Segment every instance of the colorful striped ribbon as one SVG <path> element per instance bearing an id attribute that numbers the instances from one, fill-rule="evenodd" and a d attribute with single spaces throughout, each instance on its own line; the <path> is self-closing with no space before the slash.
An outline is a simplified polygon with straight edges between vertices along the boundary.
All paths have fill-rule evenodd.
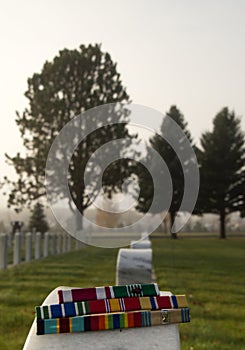
<path id="1" fill-rule="evenodd" d="M 155 326 L 176 323 L 181 323 L 190 322 L 189 308 L 183 308 L 181 309 L 162 310 L 152 311 L 138 311 L 119 313 L 114 313 L 94 315 L 49 319 L 41 320 L 43 319 L 37 319 L 37 335 L 48 334 L 64 333 L 83 332 L 88 331 L 107 330 L 129 328 Z"/>
<path id="2" fill-rule="evenodd" d="M 78 302 L 72 302 L 61 304 L 38 306 L 36 308 L 36 314 L 38 319 L 64 318 L 65 317 L 79 316 L 91 314 L 95 314 L 127 311 L 142 310 L 148 310 L 171 309 L 184 308 L 188 306 L 187 300 L 185 295 L 173 295 L 171 296 L 139 297 L 108 299 L 97 300 Z"/>
<path id="3" fill-rule="evenodd" d="M 156 296 L 160 294 L 157 283 L 151 284 L 137 284 L 118 286 L 95 287 L 93 288 L 80 288 L 64 290 L 58 290 L 59 303 L 76 302 L 81 301 L 98 300 L 105 299 L 124 298 L 128 297 L 151 296 Z"/>

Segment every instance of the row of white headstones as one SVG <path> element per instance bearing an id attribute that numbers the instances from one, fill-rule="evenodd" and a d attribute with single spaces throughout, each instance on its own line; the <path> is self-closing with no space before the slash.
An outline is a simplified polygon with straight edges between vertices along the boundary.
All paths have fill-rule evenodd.
<path id="1" fill-rule="evenodd" d="M 55 256 L 53 255 L 69 252 L 73 249 L 80 249 L 84 244 L 78 240 L 76 240 L 66 233 L 57 235 L 46 232 L 43 237 L 40 232 L 34 233 L 29 232 L 24 234 L 19 232 L 16 232 L 13 241 L 8 238 L 10 237 L 6 234 L 0 234 L 0 269 L 6 269 L 10 265 L 17 265 L 24 261 L 29 262 L 34 259 L 36 260 L 50 256 Z M 12 258 L 9 262 L 9 253 L 12 254 Z M 71 242 L 74 240 L 75 243 Z"/>

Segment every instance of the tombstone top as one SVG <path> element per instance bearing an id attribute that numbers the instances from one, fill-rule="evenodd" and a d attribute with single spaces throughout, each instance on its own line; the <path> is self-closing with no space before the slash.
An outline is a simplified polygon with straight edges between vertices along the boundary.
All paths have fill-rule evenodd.
<path id="1" fill-rule="evenodd" d="M 55 334 L 36 336 L 36 321 L 34 321 L 25 343 L 23 350 L 41 350 L 45 349 L 52 350 L 58 350 L 63 349 L 72 350 L 77 348 L 87 350 L 129 350 L 127 349 L 141 350 L 144 348 L 149 348 L 157 350 L 162 349 L 164 343 L 164 349 L 169 350 L 180 350 L 179 339 L 178 325 L 174 324 L 169 325 L 140 328 L 123 329 L 122 331 L 118 330 L 95 331 L 91 332 L 79 333 Z M 62 286 L 57 288 L 51 292 L 45 300 L 43 304 L 47 305 L 56 303 L 58 302 L 57 291 L 60 289 L 69 289 L 71 288 Z M 171 295 L 171 292 L 161 292 L 161 295 Z"/>
<path id="2" fill-rule="evenodd" d="M 130 246 L 131 248 L 136 249 L 151 249 L 152 245 L 150 240 L 141 240 L 137 241 L 131 241 Z"/>

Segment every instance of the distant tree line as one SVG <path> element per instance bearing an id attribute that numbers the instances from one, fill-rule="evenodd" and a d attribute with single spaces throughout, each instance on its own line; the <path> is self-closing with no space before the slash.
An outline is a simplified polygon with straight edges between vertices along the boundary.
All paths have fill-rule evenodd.
<path id="1" fill-rule="evenodd" d="M 196 153 L 200 170 L 200 190 L 194 213 L 198 214 L 211 213 L 219 215 L 220 221 L 220 238 L 226 238 L 225 224 L 227 215 L 233 212 L 239 211 L 242 217 L 244 216 L 245 200 L 245 151 L 244 134 L 241 129 L 241 122 L 234 112 L 225 107 L 217 114 L 213 120 L 213 130 L 202 134 L 200 141 L 200 147 L 194 145 L 189 131 L 183 115 L 176 106 L 172 106 L 167 114 L 170 117 L 181 127 L 192 145 Z M 177 155 L 166 141 L 157 134 L 150 141 L 151 146 L 158 151 L 166 162 L 170 171 L 173 184 L 173 197 L 169 211 L 172 225 L 182 200 L 184 188 L 184 179 L 183 170 Z M 143 171 L 138 175 L 142 190 L 140 194 L 138 209 L 143 212 L 147 212 L 149 208 L 154 194 L 153 185 L 147 172 Z M 179 149 L 181 152 L 182 140 L 179 140 Z M 186 159 L 186 163 L 191 162 L 191 159 Z M 161 128 L 163 134 L 164 120 Z M 162 211 L 167 208 L 159 207 Z M 142 185 L 147 183 L 147 187 Z M 175 233 L 172 238 L 176 238 Z"/>
<path id="2" fill-rule="evenodd" d="M 116 64 L 112 60 L 109 54 L 102 51 L 99 44 L 85 46 L 81 45 L 79 49 L 72 50 L 64 49 L 50 62 L 45 62 L 41 72 L 33 74 L 28 80 L 28 88 L 25 94 L 29 102 L 29 107 L 25 109 L 23 113 L 17 113 L 16 122 L 20 130 L 26 150 L 26 155 L 22 156 L 18 153 L 14 156 L 6 155 L 8 161 L 15 169 L 18 177 L 17 181 L 12 181 L 5 176 L 3 184 L 9 186 L 8 205 L 18 211 L 25 205 L 31 205 L 45 195 L 44 177 L 47 155 L 54 139 L 64 125 L 76 115 L 93 107 L 108 103 L 121 102 L 129 102 L 129 96 L 121 81 Z M 200 190 L 194 213 L 198 214 L 211 213 L 218 214 L 220 219 L 220 238 L 226 238 L 225 223 L 226 216 L 238 210 L 243 216 L 245 212 L 245 156 L 244 135 L 241 129 L 240 119 L 236 116 L 234 112 L 225 107 L 214 117 L 212 130 L 202 134 L 199 148 L 194 143 L 183 114 L 176 106 L 171 106 L 166 114 L 176 122 L 182 129 L 196 153 L 200 170 Z M 119 115 L 114 125 L 104 128 L 100 128 L 100 121 L 95 119 L 91 121 L 97 128 L 96 132 L 92 133 L 79 146 L 73 156 L 69 168 L 69 186 L 74 203 L 81 213 L 91 205 L 90 191 L 94 191 L 93 196 L 97 194 L 96 182 L 100 169 L 91 169 L 89 187 L 85 186 L 83 175 L 86 163 L 95 150 L 110 140 L 120 138 L 125 140 L 125 148 L 130 145 L 131 140 L 134 136 L 130 135 L 127 127 L 128 119 L 126 115 Z M 137 164 L 124 159 L 110 166 L 110 171 L 106 171 L 103 180 L 104 190 L 110 197 L 114 191 L 120 191 L 123 179 L 133 173 L 137 175 L 140 188 L 140 194 L 137 209 L 142 212 L 148 212 L 152 201 L 154 190 L 152 179 L 147 169 Z M 186 170 L 181 165 L 177 155 L 168 143 L 161 136 L 156 134 L 149 140 L 148 153 L 145 158 L 151 157 L 150 149 L 153 148 L 160 154 L 167 164 L 171 175 L 173 186 L 173 193 L 169 212 L 172 225 L 174 221 L 182 200 L 184 188 L 184 176 L 183 171 L 187 171 L 192 159 L 186 159 Z M 40 204 L 34 208 L 30 225 L 36 220 L 36 216 L 41 217 L 43 209 Z M 57 197 L 61 198 L 63 189 L 54 179 L 54 187 Z M 178 148 L 183 149 L 183 140 L 179 140 Z M 166 132 L 166 126 L 163 121 L 161 133 Z M 43 218 L 43 230 L 47 229 L 47 224 Z M 82 222 L 77 222 L 78 228 L 82 228 Z M 60 154 L 66 150 L 64 144 Z M 163 211 L 167 209 L 159 206 L 159 210 Z M 172 238 L 178 237 L 173 233 Z M 119 120 L 124 123 L 118 124 Z"/>

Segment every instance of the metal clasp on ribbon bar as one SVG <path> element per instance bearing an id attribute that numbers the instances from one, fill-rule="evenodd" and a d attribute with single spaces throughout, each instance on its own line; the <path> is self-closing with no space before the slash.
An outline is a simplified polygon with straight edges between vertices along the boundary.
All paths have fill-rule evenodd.
<path id="1" fill-rule="evenodd" d="M 169 322 L 169 314 L 167 310 L 162 310 L 162 324 L 168 324 Z"/>

